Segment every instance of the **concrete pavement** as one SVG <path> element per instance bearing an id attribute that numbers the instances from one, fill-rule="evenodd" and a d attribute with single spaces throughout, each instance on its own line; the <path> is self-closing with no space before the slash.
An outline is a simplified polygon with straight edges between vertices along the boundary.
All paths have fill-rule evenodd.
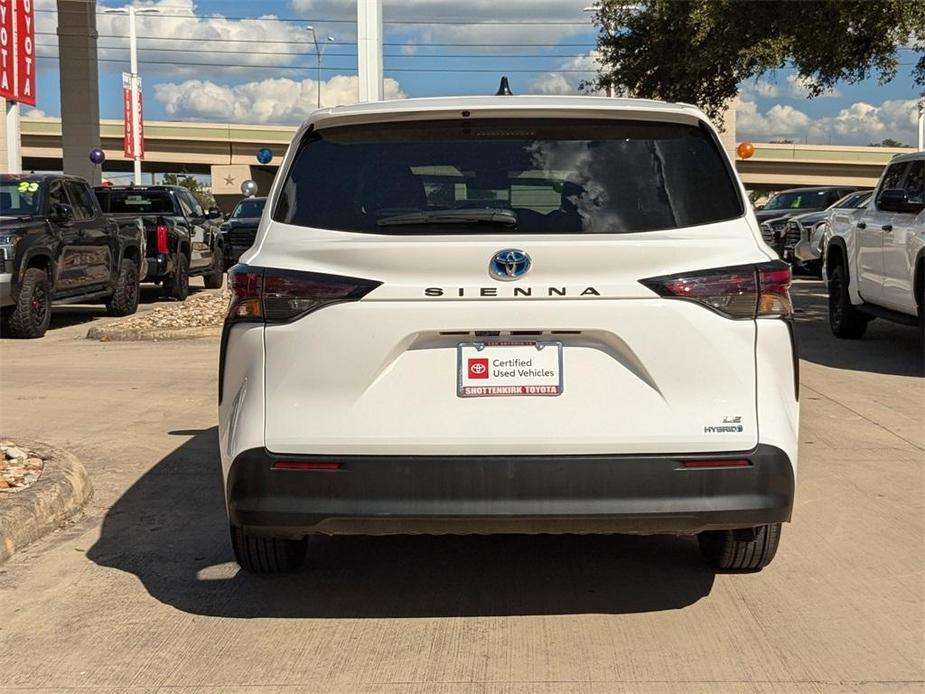
<path id="1" fill-rule="evenodd" d="M 68 448 L 82 458 L 97 490 L 84 519 L 22 552 L 0 568 L 0 690 L 426 692 L 641 692 L 921 691 L 925 678 L 925 383 L 916 331 L 876 321 L 863 342 L 836 341 L 827 330 L 821 284 L 801 281 L 797 288 L 802 356 L 802 446 L 796 510 L 773 565 L 758 575 L 715 575 L 704 566 L 693 539 L 662 537 L 417 537 L 320 539 L 310 544 L 310 565 L 295 575 L 267 579 L 240 575 L 232 561 L 225 523 L 215 429 L 217 342 L 210 340 L 164 343 L 99 343 L 81 339 L 88 326 L 61 320 L 43 341 L 0 341 L 0 429 Z"/>

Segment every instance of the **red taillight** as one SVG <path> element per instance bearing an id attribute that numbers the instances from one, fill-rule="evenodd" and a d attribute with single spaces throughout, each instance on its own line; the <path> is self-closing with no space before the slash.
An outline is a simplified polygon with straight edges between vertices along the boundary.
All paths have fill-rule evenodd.
<path id="1" fill-rule="evenodd" d="M 791 283 L 791 270 L 790 265 L 782 261 L 757 265 L 758 281 L 760 293 L 757 311 L 757 316 L 782 316 L 789 317 L 793 315 L 793 307 L 789 292 L 789 287 Z"/>
<path id="2" fill-rule="evenodd" d="M 782 260 L 754 265 L 735 266 L 645 279 L 640 282 L 663 297 L 692 300 L 702 304 L 721 314 L 733 319 L 747 319 L 759 316 L 779 316 L 788 317 L 792 315 L 792 306 L 789 295 L 790 266 Z"/>
<path id="3" fill-rule="evenodd" d="M 329 304 L 358 300 L 381 284 L 373 281 L 313 273 L 250 267 L 246 265 L 236 265 L 229 270 L 229 284 L 233 294 L 226 318 L 228 322 L 247 321 L 278 323 L 291 321 Z"/>
<path id="4" fill-rule="evenodd" d="M 710 468 L 724 468 L 747 467 L 751 465 L 750 461 L 746 459 L 737 459 L 721 460 L 691 460 L 682 462 L 682 467 L 687 469 Z"/>
<path id="5" fill-rule="evenodd" d="M 262 295 L 263 269 L 250 268 L 243 265 L 236 265 L 228 270 L 228 282 L 232 295 L 226 315 L 226 322 L 251 321 L 263 322 Z"/>
<path id="6" fill-rule="evenodd" d="M 158 254 L 166 254 L 169 252 L 168 239 L 168 226 L 164 223 L 158 223 L 155 228 L 156 248 Z"/>
<path id="7" fill-rule="evenodd" d="M 275 461 L 272 465 L 272 469 L 305 470 L 336 470 L 341 468 L 340 463 L 332 462 L 287 461 Z"/>

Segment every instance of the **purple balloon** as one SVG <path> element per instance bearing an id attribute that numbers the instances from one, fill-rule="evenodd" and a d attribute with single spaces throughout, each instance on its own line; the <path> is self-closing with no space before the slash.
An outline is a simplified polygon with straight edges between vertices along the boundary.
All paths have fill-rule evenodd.
<path id="1" fill-rule="evenodd" d="M 89 153 L 89 158 L 91 162 L 97 165 L 102 164 L 105 159 L 105 154 L 103 150 L 99 148 L 93 148 Z"/>

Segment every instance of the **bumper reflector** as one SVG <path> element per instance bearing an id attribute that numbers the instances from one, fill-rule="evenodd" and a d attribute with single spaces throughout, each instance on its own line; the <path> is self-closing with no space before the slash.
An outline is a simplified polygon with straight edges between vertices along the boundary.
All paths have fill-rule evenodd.
<path id="1" fill-rule="evenodd" d="M 336 470 L 341 468 L 340 463 L 332 462 L 287 461 L 274 461 L 271 468 L 278 469 L 301 470 Z"/>
<path id="2" fill-rule="evenodd" d="M 682 462 L 682 467 L 687 469 L 708 468 L 721 468 L 744 467 L 751 466 L 751 462 L 746 459 L 728 459 L 726 460 L 691 460 Z"/>

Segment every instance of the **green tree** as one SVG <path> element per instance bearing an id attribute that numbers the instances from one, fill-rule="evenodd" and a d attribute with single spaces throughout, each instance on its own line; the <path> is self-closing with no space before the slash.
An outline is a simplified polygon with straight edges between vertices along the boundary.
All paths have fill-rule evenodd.
<path id="1" fill-rule="evenodd" d="M 870 143 L 869 146 L 876 147 L 908 147 L 910 146 L 894 139 L 890 138 L 885 138 L 879 143 Z"/>
<path id="2" fill-rule="evenodd" d="M 201 183 L 192 175 L 168 173 L 163 175 L 162 182 L 165 185 L 178 185 L 186 188 L 190 190 L 204 209 L 208 209 L 217 206 L 210 190 Z"/>
<path id="3" fill-rule="evenodd" d="M 925 2 L 910 0 L 815 0 L 811 1 L 661 0 L 602 0 L 596 5 L 595 20 L 602 28 L 597 41 L 602 68 L 592 85 L 599 89 L 611 87 L 634 96 L 695 103 L 716 119 L 729 99 L 736 96 L 739 82 L 777 69 L 794 68 L 805 81 L 811 97 L 827 92 L 838 82 L 856 83 L 876 73 L 881 84 L 893 79 L 901 62 L 914 65 L 912 72 L 916 84 L 925 85 Z"/>

